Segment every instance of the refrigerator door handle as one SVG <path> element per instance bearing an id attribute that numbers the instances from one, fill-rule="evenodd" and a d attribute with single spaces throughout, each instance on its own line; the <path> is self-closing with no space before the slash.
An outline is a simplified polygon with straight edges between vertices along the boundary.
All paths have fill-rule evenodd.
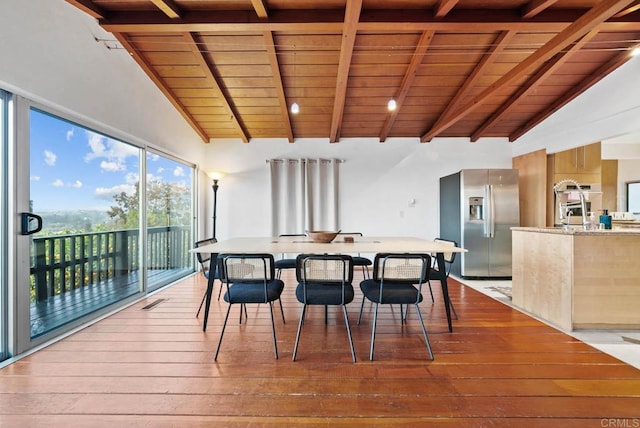
<path id="1" fill-rule="evenodd" d="M 489 186 L 485 184 L 484 189 L 483 207 L 482 207 L 484 215 L 483 216 L 483 237 L 488 238 L 490 237 L 490 227 L 489 220 L 491 216 L 490 207 L 490 201 L 489 203 L 490 193 Z"/>
<path id="2" fill-rule="evenodd" d="M 486 186 L 487 196 L 487 201 L 488 209 L 486 218 L 487 230 L 486 236 L 489 238 L 495 238 L 495 205 L 493 195 L 493 185 Z"/>

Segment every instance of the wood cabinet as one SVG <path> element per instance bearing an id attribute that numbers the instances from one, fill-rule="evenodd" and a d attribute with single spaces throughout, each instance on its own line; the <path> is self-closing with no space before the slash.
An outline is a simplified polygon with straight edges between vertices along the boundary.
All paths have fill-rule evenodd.
<path id="1" fill-rule="evenodd" d="M 600 184 L 602 179 L 601 154 L 601 142 L 583 146 L 549 155 L 547 159 L 547 226 L 553 226 L 555 222 L 555 211 L 556 207 L 554 201 L 553 186 L 560 181 L 567 178 L 575 180 L 580 184 L 587 185 Z"/>
<path id="2" fill-rule="evenodd" d="M 601 142 L 588 145 L 560 152 L 554 154 L 554 173 L 563 175 L 588 174 L 599 174 L 601 167 Z"/>

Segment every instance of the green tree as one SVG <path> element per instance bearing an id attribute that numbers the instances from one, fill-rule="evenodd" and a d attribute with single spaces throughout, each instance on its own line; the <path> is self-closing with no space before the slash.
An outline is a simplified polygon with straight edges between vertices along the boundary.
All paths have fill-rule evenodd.
<path id="1" fill-rule="evenodd" d="M 166 182 L 160 179 L 154 178 L 148 181 L 146 197 L 147 223 L 148 227 L 167 226 L 182 226 L 189 225 L 191 216 L 190 203 L 190 191 L 188 187 L 178 183 Z M 129 194 L 122 192 L 113 196 L 115 204 L 111 206 L 107 213 L 110 218 L 114 220 L 117 228 L 137 228 L 139 224 L 139 186 L 136 182 L 134 194 Z"/>

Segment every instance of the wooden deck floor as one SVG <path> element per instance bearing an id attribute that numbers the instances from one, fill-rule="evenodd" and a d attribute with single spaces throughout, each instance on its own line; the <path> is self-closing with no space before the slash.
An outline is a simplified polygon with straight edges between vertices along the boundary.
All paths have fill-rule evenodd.
<path id="1" fill-rule="evenodd" d="M 206 284 L 200 276 L 191 277 L 53 345 L 0 370 L 0 426 L 141 427 L 226 426 L 428 426 L 442 423 L 450 426 L 547 427 L 640 427 L 640 371 L 471 289 L 451 280 L 451 294 L 460 318 L 454 322 L 454 333 L 448 333 L 439 287 L 435 287 L 436 304 L 425 301 L 422 306 L 436 361 L 428 361 L 415 314 L 410 312 L 408 325 L 401 327 L 398 310 L 381 309 L 374 362 L 368 360 L 372 310 L 367 304 L 361 326 L 355 325 L 361 295 L 348 307 L 358 361 L 352 364 L 341 311 L 330 307 L 329 326 L 325 326 L 323 308 L 311 308 L 305 325 L 296 363 L 291 360 L 300 307 L 294 296 L 294 277 L 285 275 L 286 289 L 283 297 L 286 325 L 275 311 L 280 360 L 273 357 L 268 306 L 249 307 L 249 322 L 238 325 L 238 309 L 234 308 L 217 363 L 213 360 L 226 303 L 214 301 L 206 334 L 195 314 Z M 159 299 L 165 299 L 148 310 L 142 308 Z"/>

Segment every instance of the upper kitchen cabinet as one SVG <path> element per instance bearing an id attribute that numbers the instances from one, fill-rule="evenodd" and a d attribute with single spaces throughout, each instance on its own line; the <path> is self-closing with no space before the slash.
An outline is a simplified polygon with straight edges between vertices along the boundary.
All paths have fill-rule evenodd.
<path id="1" fill-rule="evenodd" d="M 558 152 L 553 155 L 554 159 L 554 173 L 560 175 L 566 175 L 571 176 L 577 174 L 594 174 L 599 176 L 601 172 L 601 142 L 590 144 L 591 145 L 582 146 L 572 149 Z"/>

